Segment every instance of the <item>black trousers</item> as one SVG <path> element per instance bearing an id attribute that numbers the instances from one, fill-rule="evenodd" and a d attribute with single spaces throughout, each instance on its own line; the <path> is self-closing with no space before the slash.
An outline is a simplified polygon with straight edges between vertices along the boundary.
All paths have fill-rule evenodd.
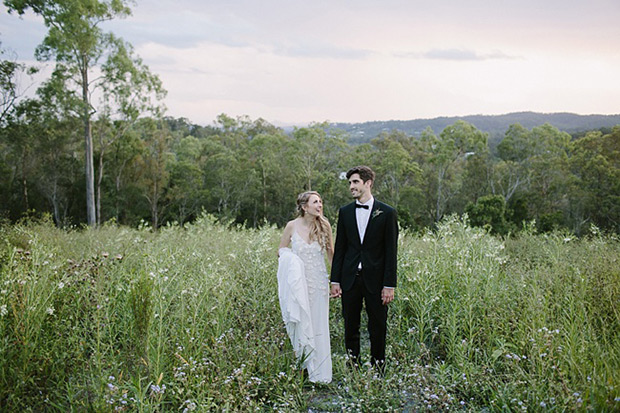
<path id="1" fill-rule="evenodd" d="M 371 293 L 366 287 L 362 278 L 361 274 L 357 274 L 354 285 L 350 290 L 342 292 L 342 310 L 345 327 L 345 344 L 346 350 L 353 362 L 359 364 L 360 348 L 360 334 L 361 312 L 364 303 L 368 318 L 368 330 L 370 339 L 371 351 L 371 363 L 374 365 L 379 364 L 383 364 L 385 360 L 385 355 L 387 324 L 387 306 L 382 305 L 381 294 L 381 290 L 377 293 Z"/>

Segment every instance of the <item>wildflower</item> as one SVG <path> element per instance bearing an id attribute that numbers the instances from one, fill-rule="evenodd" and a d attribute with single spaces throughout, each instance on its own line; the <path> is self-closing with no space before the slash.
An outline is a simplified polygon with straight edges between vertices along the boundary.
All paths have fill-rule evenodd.
<path id="1" fill-rule="evenodd" d="M 189 400 L 186 400 L 185 402 L 186 406 L 184 410 L 183 411 L 184 413 L 195 410 L 197 406 L 196 403 L 193 402 Z"/>
<path id="2" fill-rule="evenodd" d="M 543 401 L 540 402 L 540 407 L 544 408 L 546 407 L 546 403 Z"/>
<path id="3" fill-rule="evenodd" d="M 59 289 L 63 289 L 65 285 L 64 282 L 59 282 L 58 287 Z"/>
<path id="4" fill-rule="evenodd" d="M 46 311 L 47 314 L 52 315 L 54 314 L 54 308 L 52 307 L 48 307 Z"/>
<path id="5" fill-rule="evenodd" d="M 159 385 L 153 385 L 153 383 L 150 387 L 152 393 L 155 394 L 164 394 L 166 388 L 165 384 L 160 387 Z"/>
<path id="6" fill-rule="evenodd" d="M 0 308 L 0 316 L 4 316 L 8 313 L 7 306 L 5 305 L 1 305 Z"/>

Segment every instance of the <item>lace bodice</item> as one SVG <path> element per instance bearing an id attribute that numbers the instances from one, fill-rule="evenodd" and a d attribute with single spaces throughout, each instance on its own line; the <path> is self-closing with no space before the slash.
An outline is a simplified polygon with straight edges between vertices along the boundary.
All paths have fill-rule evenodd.
<path id="1" fill-rule="evenodd" d="M 304 263 L 304 267 L 308 286 L 308 291 L 311 302 L 316 293 L 328 290 L 329 286 L 324 252 L 316 240 L 309 244 L 294 230 L 291 240 L 292 251 L 301 258 Z"/>

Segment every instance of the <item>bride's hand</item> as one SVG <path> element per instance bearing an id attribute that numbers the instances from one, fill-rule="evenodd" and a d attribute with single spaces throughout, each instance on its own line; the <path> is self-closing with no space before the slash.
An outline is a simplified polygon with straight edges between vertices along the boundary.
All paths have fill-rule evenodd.
<path id="1" fill-rule="evenodd" d="M 342 292 L 341 288 L 339 284 L 333 284 L 331 285 L 330 298 L 334 298 L 341 297 L 342 293 Z"/>

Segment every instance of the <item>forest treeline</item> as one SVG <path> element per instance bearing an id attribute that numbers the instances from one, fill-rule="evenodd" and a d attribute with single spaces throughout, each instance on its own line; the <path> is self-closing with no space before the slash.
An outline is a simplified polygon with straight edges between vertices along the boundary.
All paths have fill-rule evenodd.
<path id="1" fill-rule="evenodd" d="M 593 227 L 620 233 L 620 126 L 572 136 L 547 123 L 529 128 L 516 123 L 510 125 L 499 143 L 489 144 L 489 135 L 461 119 L 436 132 L 430 127 L 414 135 L 398 130 L 383 131 L 370 141 L 361 143 L 342 129 L 323 122 L 286 131 L 260 119 L 220 115 L 212 126 L 198 126 L 185 119 L 164 118 L 163 102 L 166 92 L 158 76 L 152 73 L 125 40 L 102 30 L 102 22 L 130 15 L 130 2 L 122 0 L 68 1 L 3 1 L 9 12 L 21 15 L 30 11 L 41 17 L 49 32 L 34 53 L 38 61 L 54 63 L 53 73 L 36 89 L 36 95 L 25 99 L 24 82 L 34 71 L 0 48 L 0 218 L 10 222 L 49 215 L 59 227 L 86 225 L 95 226 L 111 221 L 132 227 L 145 222 L 154 228 L 174 222 L 182 225 L 206 213 L 228 222 L 254 227 L 266 224 L 281 225 L 293 217 L 296 195 L 303 190 L 318 190 L 323 196 L 326 216 L 334 221 L 339 206 L 350 201 L 344 172 L 353 165 L 368 164 L 378 173 L 374 191 L 377 197 L 397 208 L 401 226 L 415 230 L 433 226 L 446 215 L 467 213 L 472 225 L 488 226 L 493 232 L 504 234 L 526 227 L 543 231 L 564 228 L 579 235 Z"/>
<path id="2" fill-rule="evenodd" d="M 253 227 L 268 224 L 282 225 L 294 215 L 296 194 L 307 189 L 318 190 L 324 197 L 326 215 L 333 221 L 341 204 L 351 201 L 343 172 L 353 165 L 368 164 L 377 171 L 376 196 L 397 208 L 401 225 L 415 230 L 432 226 L 446 215 L 467 213 L 473 225 L 484 225 L 501 234 L 534 225 L 539 232 L 562 228 L 581 234 L 593 225 L 603 230 L 620 231 L 620 126 L 607 133 L 591 131 L 575 139 L 547 123 L 528 130 L 518 124 L 511 125 L 495 151 L 490 151 L 487 135 L 465 121 L 458 121 L 436 134 L 429 128 L 417 138 L 398 131 L 384 132 L 367 144 L 350 144 L 346 133 L 325 123 L 318 123 L 287 133 L 263 120 L 221 114 L 213 126 L 198 126 L 184 119 L 146 117 L 125 126 L 119 121 L 101 119 L 94 123 L 96 179 L 97 223 L 114 222 L 132 227 L 144 222 L 154 227 L 174 222 L 181 224 L 192 221 L 205 211 L 223 220 Z M 4 124 L 1 130 L 0 191 L 2 217 L 14 221 L 29 216 L 49 213 L 59 227 L 86 223 L 84 187 L 84 152 L 79 119 L 37 112 L 42 108 L 31 103 L 28 109 L 35 113 L 23 114 Z"/>

